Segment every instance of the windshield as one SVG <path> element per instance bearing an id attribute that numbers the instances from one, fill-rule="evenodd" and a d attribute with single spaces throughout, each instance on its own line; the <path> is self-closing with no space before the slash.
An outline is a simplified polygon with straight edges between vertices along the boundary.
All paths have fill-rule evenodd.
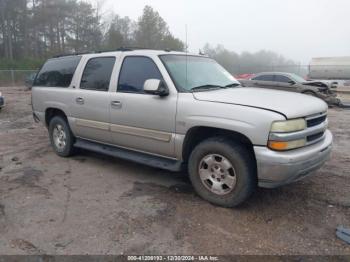
<path id="1" fill-rule="evenodd" d="M 228 72 L 214 60 L 206 57 L 193 56 L 179 55 L 162 55 L 160 57 L 167 69 L 177 87 L 181 91 L 189 91 L 202 88 L 205 89 L 227 87 L 233 87 L 239 85 L 239 82 Z"/>
<path id="2" fill-rule="evenodd" d="M 291 77 L 297 82 L 301 83 L 306 81 L 306 80 L 298 75 L 294 74 L 290 74 Z"/>

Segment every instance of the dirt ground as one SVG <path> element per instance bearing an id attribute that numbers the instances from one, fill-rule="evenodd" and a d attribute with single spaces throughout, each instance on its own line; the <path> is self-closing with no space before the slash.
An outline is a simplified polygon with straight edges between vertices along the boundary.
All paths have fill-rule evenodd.
<path id="1" fill-rule="evenodd" d="M 329 109 L 330 127 L 335 137 L 334 153 L 331 160 L 316 174 L 297 183 L 274 190 L 260 189 L 240 208 L 228 209 L 213 206 L 196 196 L 185 174 L 176 174 L 80 150 L 76 156 L 67 159 L 56 156 L 50 148 L 47 131 L 41 124 L 34 123 L 31 116 L 30 93 L 21 88 L 0 88 L 5 96 L 7 105 L 0 113 L 0 254 L 192 254 L 226 254 L 350 254 L 350 246 L 335 237 L 335 230 L 338 225 L 350 226 L 350 110 Z"/>

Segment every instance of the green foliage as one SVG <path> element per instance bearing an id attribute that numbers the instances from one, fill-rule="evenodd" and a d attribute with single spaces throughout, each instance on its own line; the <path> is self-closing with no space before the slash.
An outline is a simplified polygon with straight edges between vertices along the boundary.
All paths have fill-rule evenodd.
<path id="1" fill-rule="evenodd" d="M 19 70 L 28 70 L 37 69 L 41 67 L 41 66 L 45 61 L 45 59 L 43 58 L 26 58 L 22 59 L 15 60 L 5 59 L 0 59 L 0 70 L 14 69 Z"/>
<path id="2" fill-rule="evenodd" d="M 87 1 L 69 0 L 0 0 L 0 67 L 5 68 L 18 68 L 37 67 L 44 60 L 49 57 L 60 54 L 87 52 L 102 50 L 112 50 L 122 46 L 133 46 L 160 49 L 185 50 L 183 42 L 172 35 L 166 23 L 160 15 L 149 6 L 145 7 L 142 15 L 136 22 L 127 17 L 120 17 L 115 14 L 109 24 L 103 23 L 99 14 L 99 8 L 95 8 Z"/>
<path id="3" fill-rule="evenodd" d="M 110 49 L 126 46 L 132 46 L 156 49 L 168 49 L 180 51 L 183 51 L 185 46 L 183 42 L 179 39 L 174 37 L 170 32 L 168 26 L 159 13 L 149 6 L 145 6 L 142 16 L 135 23 L 127 17 L 122 18 L 117 15 L 114 16 L 105 37 L 105 46 Z"/>

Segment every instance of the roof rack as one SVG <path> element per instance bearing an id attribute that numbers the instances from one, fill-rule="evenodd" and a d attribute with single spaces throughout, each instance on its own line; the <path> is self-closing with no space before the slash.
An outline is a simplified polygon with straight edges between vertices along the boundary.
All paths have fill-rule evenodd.
<path id="1" fill-rule="evenodd" d="M 143 47 L 121 47 L 116 50 L 114 51 L 129 51 L 144 50 L 148 50 L 163 51 L 169 52 L 172 50 L 170 49 L 158 49 Z"/>
<path id="2" fill-rule="evenodd" d="M 94 53 L 92 52 L 76 52 L 78 53 L 73 53 L 61 54 L 53 56 L 52 58 L 57 58 L 69 56 L 74 56 L 87 54 Z"/>
<path id="3" fill-rule="evenodd" d="M 141 50 L 148 50 L 161 51 L 170 52 L 173 50 L 169 49 L 157 49 L 141 47 L 119 47 L 119 48 L 111 50 L 102 50 L 86 52 L 79 52 L 75 53 L 61 54 L 53 56 L 52 58 L 57 58 L 69 56 L 74 56 L 88 54 L 96 54 L 110 52 L 116 52 L 118 51 L 123 52 Z"/>

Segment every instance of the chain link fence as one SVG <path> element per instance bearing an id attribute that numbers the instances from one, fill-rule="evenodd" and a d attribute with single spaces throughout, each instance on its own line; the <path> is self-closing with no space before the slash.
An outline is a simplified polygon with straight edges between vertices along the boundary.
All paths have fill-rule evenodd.
<path id="1" fill-rule="evenodd" d="M 321 66 L 314 67 L 310 68 L 309 65 L 290 65 L 292 66 L 284 65 L 267 66 L 247 65 L 241 65 L 237 64 L 233 68 L 229 69 L 230 73 L 239 78 L 248 78 L 253 75 L 258 73 L 265 72 L 281 72 L 294 73 L 306 79 L 335 80 L 343 79 L 339 81 L 338 80 L 339 86 L 350 88 L 350 66 L 336 66 L 332 65 L 331 67 Z M 0 70 L 0 87 L 15 86 L 24 86 L 29 84 L 34 78 L 37 71 L 36 69 L 30 70 Z"/>
<path id="2" fill-rule="evenodd" d="M 24 86 L 30 84 L 30 81 L 33 81 L 34 77 L 37 72 L 37 70 L 0 70 L 0 87 L 17 86 Z"/>

